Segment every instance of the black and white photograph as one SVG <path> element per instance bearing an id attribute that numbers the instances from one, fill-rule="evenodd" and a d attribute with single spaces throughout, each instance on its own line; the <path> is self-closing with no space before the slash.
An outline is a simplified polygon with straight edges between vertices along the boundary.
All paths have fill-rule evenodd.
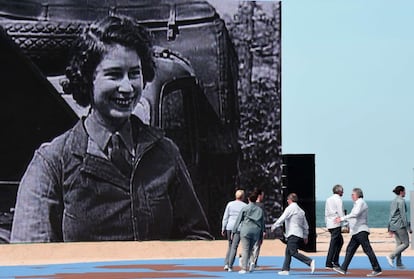
<path id="1" fill-rule="evenodd" d="M 256 188 L 263 189 L 266 229 L 283 210 L 281 130 L 281 1 L 216 1 L 178 0 L 134 1 L 26 0 L 20 1 L 0 0 L 0 77 L 3 98 L 0 114 L 3 129 L 0 147 L 0 243 L 105 241 L 186 240 L 206 240 L 221 239 L 221 221 L 227 202 L 233 199 L 235 191 L 242 189 L 248 194 Z"/>

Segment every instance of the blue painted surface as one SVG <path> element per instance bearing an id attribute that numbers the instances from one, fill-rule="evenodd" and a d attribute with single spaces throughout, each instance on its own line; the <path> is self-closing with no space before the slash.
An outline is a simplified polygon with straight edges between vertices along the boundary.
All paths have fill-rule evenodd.
<path id="1" fill-rule="evenodd" d="M 311 275 L 309 267 L 294 259 L 292 260 L 290 276 L 281 276 L 277 275 L 283 263 L 283 257 L 260 257 L 259 262 L 260 270 L 242 275 L 236 271 L 232 272 L 227 272 L 223 270 L 223 259 L 219 258 L 209 259 L 187 259 L 153 260 L 117 261 L 105 262 L 80 263 L 62 264 L 36 265 L 18 266 L 0 266 L 0 279 L 31 278 L 55 279 L 68 278 L 114 278 L 118 279 L 129 278 L 240 278 L 250 278 L 273 279 L 277 277 L 286 278 L 338 278 L 342 277 L 347 278 L 368 278 L 364 275 L 371 272 L 370 264 L 366 256 L 355 256 L 345 277 L 332 271 L 324 269 L 325 257 L 313 257 L 309 254 L 316 262 L 316 271 Z M 414 278 L 414 257 L 403 257 L 404 264 L 406 265 L 407 269 L 403 271 L 403 276 L 396 275 L 396 270 L 390 267 L 386 261 L 385 257 L 377 257 L 383 269 L 383 274 L 376 278 Z M 355 277 L 356 270 L 363 270 L 363 277 Z M 235 270 L 240 269 L 235 266 Z"/>

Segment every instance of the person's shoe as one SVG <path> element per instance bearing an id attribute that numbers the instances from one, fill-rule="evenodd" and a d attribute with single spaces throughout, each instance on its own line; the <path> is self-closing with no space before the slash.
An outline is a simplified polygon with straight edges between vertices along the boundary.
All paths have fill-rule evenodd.
<path id="1" fill-rule="evenodd" d="M 397 265 L 396 267 L 397 269 L 401 269 L 402 270 L 407 268 L 403 265 Z"/>
<path id="2" fill-rule="evenodd" d="M 245 274 L 246 272 L 247 271 L 243 269 L 238 272 L 240 274 Z"/>
<path id="3" fill-rule="evenodd" d="M 250 263 L 249 268 L 249 272 L 253 272 L 255 268 L 255 267 L 254 263 Z"/>
<path id="4" fill-rule="evenodd" d="M 224 266 L 224 270 L 228 270 L 229 266 L 227 264 Z"/>
<path id="5" fill-rule="evenodd" d="M 340 264 L 338 263 L 331 263 L 334 265 L 331 267 L 340 267 Z"/>
<path id="6" fill-rule="evenodd" d="M 229 267 L 227 270 L 228 272 L 232 272 L 232 268 Z"/>
<path id="7" fill-rule="evenodd" d="M 333 270 L 338 273 L 344 275 L 346 274 L 346 271 L 339 267 L 333 267 Z"/>
<path id="8" fill-rule="evenodd" d="M 255 265 L 254 270 L 263 270 L 263 268 L 261 266 L 257 265 Z"/>
<path id="9" fill-rule="evenodd" d="M 387 254 L 386 258 L 388 263 L 391 267 L 394 267 L 393 259 L 389 256 Z"/>
<path id="10" fill-rule="evenodd" d="M 284 271 L 280 271 L 279 270 L 278 275 L 289 275 L 289 271 L 283 270 Z"/>
<path id="11" fill-rule="evenodd" d="M 332 270 L 333 268 L 333 266 L 325 266 L 325 269 L 328 270 Z"/>
<path id="12" fill-rule="evenodd" d="M 370 277 L 374 277 L 378 276 L 382 274 L 382 271 L 373 271 L 365 276 Z"/>
<path id="13" fill-rule="evenodd" d="M 315 260 L 312 260 L 310 264 L 311 272 L 312 275 L 315 271 Z"/>

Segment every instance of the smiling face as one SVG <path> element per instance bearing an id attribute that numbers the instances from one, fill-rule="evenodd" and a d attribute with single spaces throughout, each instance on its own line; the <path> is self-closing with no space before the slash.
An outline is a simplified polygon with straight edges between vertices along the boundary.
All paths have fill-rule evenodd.
<path id="1" fill-rule="evenodd" d="M 94 74 L 93 85 L 93 100 L 92 105 L 93 113 L 106 123 L 117 126 L 125 122 L 131 114 L 141 96 L 143 87 L 143 80 L 141 62 L 140 58 L 135 50 L 123 46 L 118 44 L 114 44 L 107 47 L 107 51 L 103 56 L 102 60 L 97 66 Z"/>

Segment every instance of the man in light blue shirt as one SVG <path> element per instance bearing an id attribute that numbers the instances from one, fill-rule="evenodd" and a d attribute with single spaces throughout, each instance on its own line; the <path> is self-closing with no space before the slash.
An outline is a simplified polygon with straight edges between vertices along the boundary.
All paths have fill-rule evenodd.
<path id="1" fill-rule="evenodd" d="M 354 201 L 354 205 L 350 213 L 342 217 L 337 217 L 335 222 L 339 223 L 345 220 L 349 220 L 350 232 L 352 236 L 346 250 L 346 255 L 341 267 L 334 267 L 333 269 L 340 274 L 345 275 L 348 269 L 348 267 L 353 257 L 359 246 L 362 246 L 364 252 L 368 257 L 372 266 L 373 271 L 366 276 L 369 277 L 375 277 L 383 273 L 376 256 L 371 246 L 368 236 L 370 232 L 367 224 L 368 220 L 368 206 L 363 197 L 363 191 L 359 188 L 354 188 L 352 191 L 352 200 Z"/>
<path id="2" fill-rule="evenodd" d="M 238 189 L 235 194 L 235 200 L 228 202 L 225 209 L 222 220 L 222 236 L 226 236 L 228 240 L 228 247 L 224 263 L 224 270 L 231 272 L 232 270 L 235 258 L 240 240 L 240 236 L 239 232 L 233 235 L 232 234 L 232 230 L 238 217 L 240 212 L 247 204 L 243 201 L 244 197 L 244 190 Z"/>

